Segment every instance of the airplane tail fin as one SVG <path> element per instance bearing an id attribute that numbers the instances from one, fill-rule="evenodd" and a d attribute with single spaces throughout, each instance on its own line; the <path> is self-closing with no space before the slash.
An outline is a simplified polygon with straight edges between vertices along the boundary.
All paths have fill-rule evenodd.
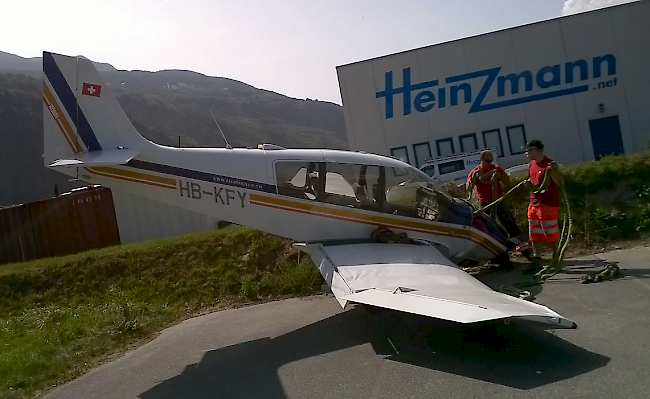
<path id="1" fill-rule="evenodd" d="M 100 166 L 126 163 L 151 143 L 139 134 L 128 119 L 122 109 L 91 61 L 81 57 L 73 57 L 43 52 L 44 151 L 44 162 L 46 166 Z"/>

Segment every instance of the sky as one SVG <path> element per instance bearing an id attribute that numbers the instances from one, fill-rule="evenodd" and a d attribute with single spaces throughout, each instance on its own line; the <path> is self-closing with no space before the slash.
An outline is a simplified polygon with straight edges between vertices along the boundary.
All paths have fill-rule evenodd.
<path id="1" fill-rule="evenodd" d="M 43 50 L 68 55 L 82 55 L 94 61 L 108 63 L 121 70 L 146 70 L 181 69 L 238 80 L 253 86 L 301 99 L 309 98 L 341 104 L 336 66 L 403 51 L 631 1 L 624 0 L 273 0 L 23 0 L 3 4 L 0 19 L 0 50 L 24 57 L 40 57 Z"/>

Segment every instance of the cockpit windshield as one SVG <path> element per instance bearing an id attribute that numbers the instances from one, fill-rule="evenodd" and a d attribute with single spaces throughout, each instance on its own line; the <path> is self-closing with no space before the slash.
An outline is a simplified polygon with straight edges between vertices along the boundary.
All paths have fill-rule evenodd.
<path id="1" fill-rule="evenodd" d="M 386 181 L 385 188 L 387 209 L 393 209 L 392 213 L 415 217 L 428 220 L 444 220 L 453 200 L 451 196 L 427 175 L 417 169 L 410 167 L 386 167 Z"/>
<path id="2" fill-rule="evenodd" d="M 433 221 L 458 222 L 458 215 L 454 214 L 456 206 L 452 197 L 431 178 L 419 170 L 409 166 L 401 167 L 328 162 L 277 161 L 275 165 L 278 193 L 307 200 L 354 208 Z"/>

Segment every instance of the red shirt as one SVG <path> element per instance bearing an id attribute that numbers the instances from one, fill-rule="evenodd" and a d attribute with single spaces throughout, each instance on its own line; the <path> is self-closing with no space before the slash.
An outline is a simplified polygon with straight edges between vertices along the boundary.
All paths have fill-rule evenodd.
<path id="1" fill-rule="evenodd" d="M 493 201 L 492 196 L 492 181 L 484 182 L 477 178 L 476 183 L 476 187 L 478 198 L 480 201 L 489 203 Z M 478 171 L 480 177 L 494 169 L 497 169 L 497 173 L 507 176 L 506 175 L 505 171 L 498 165 L 491 164 L 484 169 L 479 165 L 476 167 L 469 173 L 467 182 L 469 183 L 475 171 Z M 503 195 L 503 191 L 501 183 L 497 181 L 497 197 L 499 198 Z"/>
<path id="2" fill-rule="evenodd" d="M 552 179 L 549 187 L 544 194 L 530 192 L 530 200 L 532 205 L 541 205 L 557 207 L 560 207 L 559 198 L 559 192 L 557 184 Z M 543 160 L 539 162 L 532 160 L 529 166 L 529 173 L 530 181 L 537 186 L 541 185 L 547 170 L 547 166 L 553 161 L 551 159 L 545 156 Z"/>

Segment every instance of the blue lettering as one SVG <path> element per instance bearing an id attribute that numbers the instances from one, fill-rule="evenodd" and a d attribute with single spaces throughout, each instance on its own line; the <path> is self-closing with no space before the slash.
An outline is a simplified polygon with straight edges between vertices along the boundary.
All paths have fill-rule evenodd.
<path id="1" fill-rule="evenodd" d="M 440 108 L 444 108 L 446 105 L 446 92 L 444 88 L 440 88 L 439 90 L 438 88 L 438 107 Z"/>
<path id="2" fill-rule="evenodd" d="M 552 66 L 548 66 L 541 68 L 538 72 L 536 76 L 536 82 L 538 87 L 546 89 L 551 87 L 561 85 L 561 79 L 560 72 L 561 74 L 560 65 L 556 65 Z M 546 81 L 546 76 L 551 73 L 551 79 Z"/>
<path id="3" fill-rule="evenodd" d="M 505 94 L 505 82 L 508 81 L 510 82 L 511 92 L 510 94 L 515 94 L 519 93 L 519 80 L 523 78 L 525 83 L 525 91 L 531 91 L 533 88 L 533 79 L 531 71 L 524 71 L 519 74 L 509 74 L 505 76 L 499 76 L 497 80 L 497 96 L 502 98 Z"/>
<path id="4" fill-rule="evenodd" d="M 588 80 L 588 63 L 584 60 L 581 59 L 574 62 L 567 62 L 565 65 L 565 77 L 566 83 L 573 83 L 574 79 L 574 75 L 573 72 L 575 67 L 578 66 L 580 70 L 580 81 Z"/>
<path id="5" fill-rule="evenodd" d="M 601 78 L 601 67 L 603 62 L 607 62 L 607 66 L 608 76 L 616 74 L 616 60 L 612 54 L 608 54 L 601 57 L 593 57 L 593 78 Z"/>
<path id="6" fill-rule="evenodd" d="M 392 71 L 385 72 L 385 89 L 375 93 L 377 99 L 384 98 L 385 106 L 385 119 L 394 118 L 394 96 L 402 94 L 402 115 L 406 116 L 411 114 L 413 109 L 418 112 L 428 112 L 436 107 L 444 109 L 447 105 L 456 107 L 460 103 L 471 104 L 468 113 L 478 112 L 583 92 L 589 90 L 589 86 L 585 84 L 571 87 L 546 90 L 565 84 L 572 84 L 577 80 L 581 82 L 600 77 L 606 72 L 608 76 L 616 75 L 616 57 L 610 53 L 592 58 L 592 76 L 589 75 L 589 63 L 584 58 L 562 64 L 543 66 L 536 73 L 526 70 L 519 73 L 499 74 L 501 67 L 495 67 L 448 77 L 444 80 L 448 86 L 439 87 L 436 92 L 425 89 L 439 85 L 437 79 L 412 84 L 411 68 L 403 68 L 402 73 L 402 86 L 394 87 Z M 490 103 L 483 102 L 495 85 L 497 98 L 533 91 L 536 87 L 545 91 Z M 477 78 L 485 78 L 475 98 L 472 93 L 473 85 L 467 82 Z M 603 83 L 598 83 L 598 87 L 616 87 L 616 78 Z"/>
<path id="7" fill-rule="evenodd" d="M 414 101 L 414 105 L 415 109 L 419 112 L 425 112 L 430 110 L 434 107 L 435 103 L 435 96 L 431 91 L 425 90 L 417 94 Z"/>
<path id="8" fill-rule="evenodd" d="M 394 88 L 393 85 L 392 71 L 386 72 L 385 75 L 385 90 L 376 93 L 376 98 L 385 97 L 385 118 L 389 119 L 393 117 L 393 96 L 399 94 L 403 94 L 403 115 L 410 115 L 411 111 L 411 92 L 413 91 L 435 86 L 438 84 L 438 80 L 423 82 L 413 86 L 410 83 L 410 68 L 403 68 L 403 86 Z"/>
<path id="9" fill-rule="evenodd" d="M 472 101 L 471 96 L 471 86 L 467 83 L 463 83 L 459 85 L 455 85 L 450 87 L 450 94 L 451 106 L 454 106 L 458 104 L 458 92 L 462 90 L 464 94 L 464 103 L 469 103 Z"/>

